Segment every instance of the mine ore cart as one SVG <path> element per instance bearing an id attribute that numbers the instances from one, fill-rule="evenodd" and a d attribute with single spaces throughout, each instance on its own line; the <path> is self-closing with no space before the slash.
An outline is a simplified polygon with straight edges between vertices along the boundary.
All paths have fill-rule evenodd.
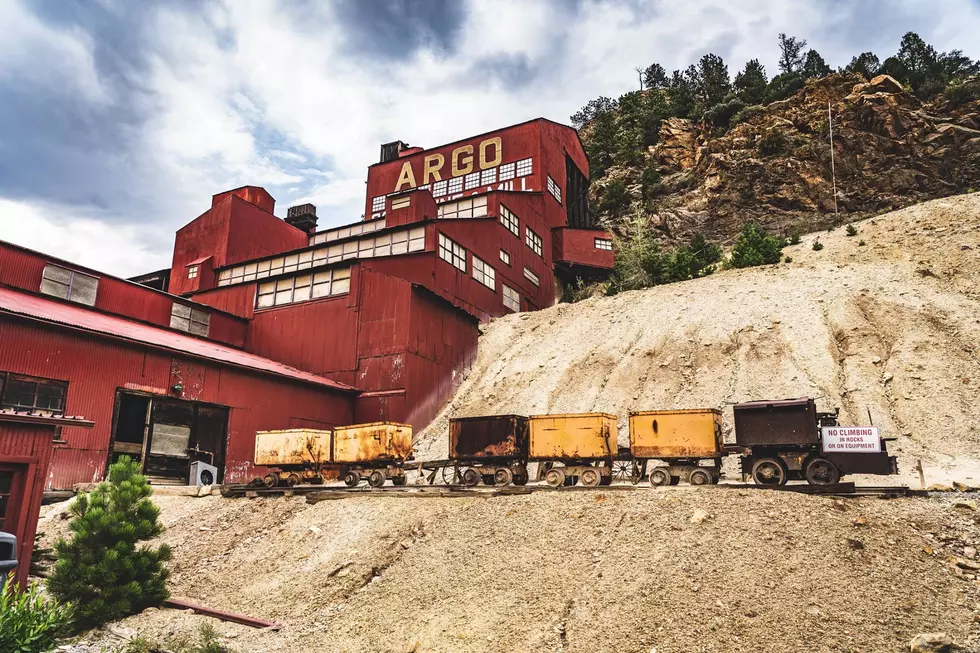
<path id="1" fill-rule="evenodd" d="M 529 418 L 529 431 L 528 460 L 539 462 L 539 474 L 551 487 L 580 484 L 587 487 L 611 484 L 613 461 L 618 453 L 617 440 L 617 419 L 615 415 L 603 413 L 581 413 L 573 414 L 536 415 Z"/>
<path id="2" fill-rule="evenodd" d="M 529 421 L 527 417 L 512 415 L 500 415 L 450 419 L 449 450 L 450 461 L 443 466 L 444 481 L 451 484 L 459 483 L 474 487 L 482 481 L 488 485 L 525 485 L 528 481 L 528 457 Z"/>
<path id="3" fill-rule="evenodd" d="M 723 453 L 721 412 L 715 409 L 685 409 L 677 410 L 631 412 L 629 417 L 630 453 L 636 463 L 642 463 L 641 470 L 645 470 L 648 462 L 654 460 L 661 461 L 648 473 L 651 486 L 677 485 L 682 479 L 694 485 L 716 484 L 719 480 Z"/>
<path id="4" fill-rule="evenodd" d="M 751 476 L 756 483 L 762 485 L 781 485 L 792 479 L 804 479 L 812 485 L 830 485 L 838 483 L 845 474 L 871 474 L 884 475 L 897 473 L 896 458 L 888 455 L 885 440 L 881 438 L 876 427 L 840 427 L 837 422 L 837 412 L 819 413 L 812 398 L 802 398 L 774 401 L 755 401 L 733 406 L 735 427 L 736 445 L 725 448 L 730 452 L 739 454 L 743 477 Z"/>
<path id="5" fill-rule="evenodd" d="M 412 456 L 412 429 L 411 425 L 388 422 L 379 422 L 326 429 L 294 429 L 256 432 L 254 464 L 273 469 L 260 480 L 267 488 L 282 485 L 293 486 L 303 482 L 321 484 L 327 471 L 338 472 L 349 487 L 357 486 L 363 478 L 373 487 L 381 487 L 389 478 L 394 485 L 406 485 L 404 463 Z"/>

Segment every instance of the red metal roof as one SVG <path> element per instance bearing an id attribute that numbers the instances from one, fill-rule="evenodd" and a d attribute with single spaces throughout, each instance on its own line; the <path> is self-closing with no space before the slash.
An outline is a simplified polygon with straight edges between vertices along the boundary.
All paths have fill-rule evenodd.
<path id="1" fill-rule="evenodd" d="M 0 311 L 92 332 L 177 352 L 189 356 L 202 358 L 244 368 L 345 391 L 357 391 L 353 387 L 307 372 L 299 370 L 281 363 L 218 343 L 190 336 L 81 307 L 19 292 L 10 288 L 0 287 Z"/>
<path id="2" fill-rule="evenodd" d="M 87 420 L 83 417 L 79 416 L 73 416 L 55 415 L 41 411 L 33 411 L 10 409 L 0 409 L 0 422 L 8 422 L 70 427 L 91 428 L 94 426 L 94 422 Z"/>

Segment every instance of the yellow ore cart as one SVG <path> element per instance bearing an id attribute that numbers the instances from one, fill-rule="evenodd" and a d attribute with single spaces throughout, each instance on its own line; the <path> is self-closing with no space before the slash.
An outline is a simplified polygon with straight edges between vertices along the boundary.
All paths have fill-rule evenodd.
<path id="1" fill-rule="evenodd" d="M 413 429 L 407 424 L 388 422 L 375 422 L 334 428 L 331 462 L 335 465 L 347 468 L 344 478 L 344 483 L 351 487 L 358 485 L 364 477 L 372 487 L 381 487 L 389 478 L 395 486 L 405 485 L 407 480 L 403 467 L 404 462 L 412 457 Z"/>
<path id="2" fill-rule="evenodd" d="M 591 487 L 610 484 L 612 479 L 612 461 L 617 453 L 617 419 L 615 415 L 604 413 L 534 415 L 529 418 L 528 460 L 539 462 L 539 477 L 543 474 L 545 482 L 555 487 L 579 483 Z"/>
<path id="3" fill-rule="evenodd" d="M 256 431 L 254 463 L 261 466 L 275 468 L 261 480 L 266 487 L 274 487 L 280 484 L 294 486 L 305 480 L 314 483 L 323 483 L 322 470 L 330 461 L 332 431 L 312 429 L 285 429 L 287 430 Z"/>
<path id="4" fill-rule="evenodd" d="M 720 469 L 723 453 L 721 412 L 716 409 L 685 409 L 675 410 L 630 412 L 629 419 L 630 452 L 634 459 L 641 461 L 645 467 L 648 460 L 659 460 L 662 464 L 653 467 L 649 474 L 651 486 L 675 485 L 682 479 L 696 485 L 717 483 L 720 477 Z"/>

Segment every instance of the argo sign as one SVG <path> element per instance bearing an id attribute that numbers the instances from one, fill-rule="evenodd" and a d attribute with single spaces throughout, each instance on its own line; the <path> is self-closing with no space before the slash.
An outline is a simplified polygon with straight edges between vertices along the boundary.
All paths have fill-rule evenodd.
<path id="1" fill-rule="evenodd" d="M 822 445 L 824 453 L 844 452 L 877 453 L 881 452 L 881 442 L 878 428 L 873 426 L 867 427 L 835 427 L 822 427 Z"/>
<path id="2" fill-rule="evenodd" d="M 451 178 L 473 173 L 477 163 L 481 171 L 500 165 L 503 159 L 501 138 L 498 136 L 481 141 L 474 152 L 474 146 L 470 144 L 459 146 L 452 151 L 449 157 L 449 170 L 446 177 Z M 425 156 L 422 162 L 421 182 L 417 182 L 416 172 L 411 161 L 405 161 L 402 167 L 393 191 L 397 192 L 406 188 L 415 188 L 418 184 L 424 185 L 443 180 L 443 171 L 447 164 L 446 157 L 438 152 Z"/>

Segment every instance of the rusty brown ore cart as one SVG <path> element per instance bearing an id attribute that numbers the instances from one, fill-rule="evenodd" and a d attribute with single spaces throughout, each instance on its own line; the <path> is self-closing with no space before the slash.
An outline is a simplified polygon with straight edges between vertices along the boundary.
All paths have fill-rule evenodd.
<path id="1" fill-rule="evenodd" d="M 650 486 L 676 485 L 683 480 L 695 485 L 715 484 L 719 481 L 723 453 L 721 411 L 714 409 L 681 409 L 673 410 L 631 412 L 629 417 L 630 455 L 645 468 L 648 461 L 657 460 L 662 461 L 649 472 Z"/>
<path id="2" fill-rule="evenodd" d="M 886 442 L 874 427 L 840 427 L 837 423 L 837 413 L 819 413 L 812 397 L 773 401 L 758 401 L 736 404 L 733 408 L 735 425 L 736 445 L 725 447 L 727 452 L 739 454 L 743 477 L 750 476 L 759 485 L 781 485 L 792 479 L 804 479 L 812 485 L 836 484 L 845 474 L 869 474 L 884 475 L 897 473 L 896 458 L 888 455 Z"/>
<path id="3" fill-rule="evenodd" d="M 528 481 L 528 470 L 529 418 L 516 415 L 498 415 L 450 419 L 449 433 L 449 460 L 444 463 L 443 471 L 451 477 L 447 482 L 475 486 L 482 480 L 486 485 L 525 485 Z"/>

